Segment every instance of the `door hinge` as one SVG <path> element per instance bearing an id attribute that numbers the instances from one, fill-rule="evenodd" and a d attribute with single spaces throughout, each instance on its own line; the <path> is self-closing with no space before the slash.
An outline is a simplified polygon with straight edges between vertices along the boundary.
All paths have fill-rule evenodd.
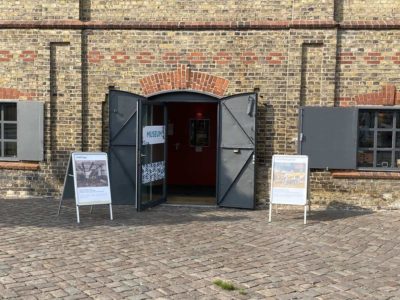
<path id="1" fill-rule="evenodd" d="M 256 100 L 254 96 L 250 95 L 248 98 L 247 113 L 250 116 L 252 116 L 253 112 L 254 104 L 255 104 L 255 100 Z"/>

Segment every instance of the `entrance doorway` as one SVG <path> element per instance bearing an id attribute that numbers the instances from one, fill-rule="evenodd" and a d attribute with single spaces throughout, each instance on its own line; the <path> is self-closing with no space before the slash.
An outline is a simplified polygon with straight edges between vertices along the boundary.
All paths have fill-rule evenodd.
<path id="1" fill-rule="evenodd" d="M 154 95 L 148 98 L 123 91 L 110 90 L 108 95 L 109 107 L 109 161 L 112 204 L 133 205 L 140 211 L 167 201 L 171 203 L 212 204 L 225 207 L 255 209 L 255 166 L 257 97 L 255 93 L 239 94 L 223 98 L 217 98 L 210 95 L 188 91 L 176 91 Z"/>
<path id="2" fill-rule="evenodd" d="M 167 203 L 172 204 L 211 205 L 216 205 L 216 181 L 217 149 L 217 103 L 206 103 L 202 102 L 192 103 L 179 102 L 181 103 L 167 103 L 168 120 L 167 129 L 168 152 L 167 159 L 168 164 L 167 177 Z"/>

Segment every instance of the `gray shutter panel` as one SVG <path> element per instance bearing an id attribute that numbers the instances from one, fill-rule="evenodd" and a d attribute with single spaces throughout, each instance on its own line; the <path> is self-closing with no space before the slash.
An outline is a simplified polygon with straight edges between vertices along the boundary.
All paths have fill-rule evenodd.
<path id="1" fill-rule="evenodd" d="M 309 168 L 349 169 L 355 169 L 357 166 L 357 118 L 358 109 L 354 107 L 349 108 L 335 107 L 303 107 L 300 111 L 300 125 L 299 148 L 299 153 L 305 155 L 309 155 Z"/>
<path id="2" fill-rule="evenodd" d="M 17 155 L 19 160 L 38 161 L 42 161 L 43 159 L 44 112 L 44 106 L 42 102 L 28 101 L 19 101 L 17 104 Z"/>

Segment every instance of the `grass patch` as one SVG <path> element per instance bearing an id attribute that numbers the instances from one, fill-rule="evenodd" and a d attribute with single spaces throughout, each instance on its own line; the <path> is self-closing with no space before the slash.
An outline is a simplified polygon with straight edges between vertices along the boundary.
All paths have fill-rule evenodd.
<path id="1" fill-rule="evenodd" d="M 232 291 L 237 289 L 232 283 L 219 279 L 217 279 L 213 281 L 214 284 L 225 290 L 227 290 Z"/>
<path id="2" fill-rule="evenodd" d="M 236 287 L 233 283 L 226 281 L 225 281 L 221 279 L 217 279 L 213 281 L 213 285 L 214 284 L 219 287 L 225 290 L 232 291 L 238 290 L 239 294 L 242 295 L 247 295 L 247 291 L 246 293 L 245 289 Z"/>

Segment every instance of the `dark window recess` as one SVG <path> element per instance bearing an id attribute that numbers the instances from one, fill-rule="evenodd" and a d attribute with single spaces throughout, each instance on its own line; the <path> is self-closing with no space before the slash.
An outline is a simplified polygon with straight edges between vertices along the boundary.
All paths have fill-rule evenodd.
<path id="1" fill-rule="evenodd" d="M 360 110 L 359 113 L 358 126 L 359 130 L 358 135 L 357 166 L 361 168 L 386 169 L 395 169 L 400 167 L 400 113 L 393 110 Z"/>
<path id="2" fill-rule="evenodd" d="M 193 120 L 194 119 L 190 120 L 190 146 L 199 147 L 205 147 L 209 146 L 209 119 L 197 119 Z"/>
<path id="3" fill-rule="evenodd" d="M 359 127 L 365 129 L 374 128 L 375 126 L 375 121 L 374 112 L 366 111 L 359 113 Z"/>
<path id="4" fill-rule="evenodd" d="M 0 103 L 0 158 L 16 158 L 17 156 L 17 104 L 15 103 Z"/>

